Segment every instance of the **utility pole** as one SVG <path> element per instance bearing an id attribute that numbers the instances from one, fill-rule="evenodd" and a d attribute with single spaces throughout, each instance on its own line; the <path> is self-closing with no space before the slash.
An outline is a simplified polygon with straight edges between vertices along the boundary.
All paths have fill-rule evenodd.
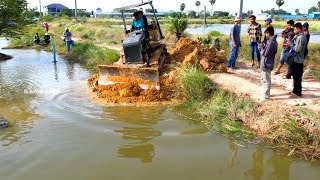
<path id="1" fill-rule="evenodd" d="M 240 4 L 239 17 L 242 19 L 243 5 L 243 0 L 240 0 Z"/>
<path id="2" fill-rule="evenodd" d="M 42 10 L 41 0 L 39 0 L 39 10 L 40 16 L 39 14 L 40 19 L 39 17 L 40 20 L 42 16 L 42 12 L 41 8 Z"/>
<path id="3" fill-rule="evenodd" d="M 243 0 L 240 0 L 240 5 L 239 16 L 242 21 L 242 19 L 243 5 Z M 241 27 L 242 23 L 240 23 L 240 30 L 241 32 Z"/>
<path id="4" fill-rule="evenodd" d="M 204 24 L 205 28 L 207 24 L 206 17 L 206 6 L 204 6 Z"/>
<path id="5" fill-rule="evenodd" d="M 75 18 L 77 24 L 78 22 L 77 9 L 77 0 L 75 0 Z"/>

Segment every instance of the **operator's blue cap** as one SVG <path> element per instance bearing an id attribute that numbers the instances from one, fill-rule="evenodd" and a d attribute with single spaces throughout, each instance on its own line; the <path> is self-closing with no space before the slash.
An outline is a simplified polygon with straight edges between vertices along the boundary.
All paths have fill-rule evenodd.
<path id="1" fill-rule="evenodd" d="M 268 22 L 272 23 L 272 18 L 268 17 L 265 21 L 265 22 L 269 21 Z"/>

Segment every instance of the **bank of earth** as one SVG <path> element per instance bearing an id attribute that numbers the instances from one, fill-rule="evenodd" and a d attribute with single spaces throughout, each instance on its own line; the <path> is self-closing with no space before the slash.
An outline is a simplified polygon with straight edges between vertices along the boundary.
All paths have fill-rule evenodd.
<path id="1" fill-rule="evenodd" d="M 89 79 L 89 85 L 97 96 L 105 103 L 130 104 L 134 103 L 143 104 L 153 103 L 160 104 L 173 102 L 183 109 L 187 109 L 187 116 L 197 121 L 203 122 L 210 129 L 219 131 L 233 136 L 242 135 L 246 141 L 251 141 L 253 137 L 258 138 L 258 142 L 266 142 L 285 151 L 290 156 L 295 155 L 309 159 L 320 159 L 320 150 L 319 145 L 320 141 L 319 102 L 319 97 L 320 87 L 317 81 L 310 79 L 305 80 L 306 87 L 304 98 L 297 100 L 289 99 L 290 84 L 293 83 L 289 80 L 283 80 L 281 76 L 273 76 L 272 96 L 270 100 L 262 103 L 256 102 L 260 94 L 259 70 L 244 66 L 232 73 L 226 73 L 226 69 L 224 65 L 226 61 L 226 55 L 225 51 L 216 51 L 214 47 L 210 47 L 183 37 L 168 53 L 167 63 L 164 72 L 160 78 L 160 83 L 161 87 L 160 91 L 155 89 L 143 90 L 138 86 L 138 82 L 132 79 L 121 85 L 107 86 L 101 86 L 97 84 L 98 75 L 95 75 Z M 292 101 L 298 102 L 295 105 L 301 104 L 303 106 L 292 106 Z"/>

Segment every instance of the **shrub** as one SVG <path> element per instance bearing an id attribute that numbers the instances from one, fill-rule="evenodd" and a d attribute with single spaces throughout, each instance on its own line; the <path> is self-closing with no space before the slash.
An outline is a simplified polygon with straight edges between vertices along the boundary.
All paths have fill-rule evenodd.
<path id="1" fill-rule="evenodd" d="M 42 17 L 43 21 L 50 22 L 54 20 L 53 16 L 51 14 L 47 14 Z"/>

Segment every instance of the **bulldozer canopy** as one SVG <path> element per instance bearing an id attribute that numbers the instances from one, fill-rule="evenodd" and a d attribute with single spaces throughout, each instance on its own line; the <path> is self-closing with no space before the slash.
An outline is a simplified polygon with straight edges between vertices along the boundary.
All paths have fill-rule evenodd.
<path id="1" fill-rule="evenodd" d="M 130 5 L 121 7 L 119 8 L 115 8 L 114 11 L 122 11 L 137 7 L 138 7 L 148 4 L 152 3 L 152 0 L 149 1 L 137 4 Z"/>

